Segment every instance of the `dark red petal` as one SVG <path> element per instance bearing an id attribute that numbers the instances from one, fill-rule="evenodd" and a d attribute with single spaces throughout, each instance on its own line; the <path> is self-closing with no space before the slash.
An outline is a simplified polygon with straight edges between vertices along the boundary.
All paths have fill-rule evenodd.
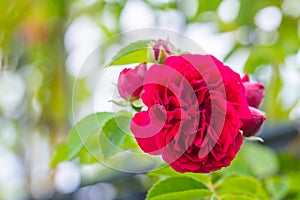
<path id="1" fill-rule="evenodd" d="M 147 111 L 141 111 L 143 112 L 136 113 L 131 122 L 130 127 L 130 128 L 138 143 L 141 148 L 144 152 L 149 153 L 155 155 L 157 155 L 161 153 L 159 149 L 160 149 L 156 143 L 158 134 L 162 127 L 163 126 L 160 120 L 161 119 L 156 118 L 154 113 L 153 115 Z"/>

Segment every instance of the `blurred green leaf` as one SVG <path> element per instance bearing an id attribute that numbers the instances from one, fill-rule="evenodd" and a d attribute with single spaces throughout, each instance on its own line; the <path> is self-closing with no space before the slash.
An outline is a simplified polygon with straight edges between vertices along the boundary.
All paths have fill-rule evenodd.
<path id="1" fill-rule="evenodd" d="M 141 153 L 142 151 L 139 146 L 134 137 L 133 134 L 126 134 L 126 136 L 125 136 L 123 141 L 120 147 L 121 149 L 125 150 L 129 150 L 133 152 L 136 152 Z"/>
<path id="2" fill-rule="evenodd" d="M 243 195 L 249 197 L 257 198 L 262 199 L 267 199 L 267 195 L 263 188 L 261 183 L 256 179 L 250 176 L 244 176 L 234 175 L 228 177 L 221 182 L 216 189 L 216 193 L 220 196 L 229 195 Z"/>
<path id="3" fill-rule="evenodd" d="M 257 177 L 265 177 L 274 174 L 278 171 L 279 167 L 279 165 L 276 153 L 270 148 L 265 146 L 253 143 L 247 143 L 243 149 L 242 148 L 241 153 L 244 158 L 250 169 L 252 174 Z"/>
<path id="4" fill-rule="evenodd" d="M 269 193 L 272 198 L 273 196 L 273 199 L 279 199 L 277 200 L 284 199 L 288 191 L 289 187 L 289 182 L 287 178 L 288 177 L 282 176 L 271 176 L 273 177 L 269 177 L 264 180 L 265 187 Z"/>
<path id="5" fill-rule="evenodd" d="M 287 173 L 287 177 L 289 181 L 290 185 L 289 190 L 290 193 L 299 193 L 299 197 L 300 195 L 300 170 L 297 172 L 291 172 Z"/>
<path id="6" fill-rule="evenodd" d="M 292 199 L 295 200 L 300 200 L 300 193 L 299 193 Z"/>
<path id="7" fill-rule="evenodd" d="M 84 146 L 80 151 L 78 155 L 79 159 L 80 159 L 80 163 L 85 164 L 91 164 L 99 162 L 99 157 L 101 154 L 101 148 L 99 138 L 99 134 L 101 131 L 101 129 L 96 129 L 93 134 L 89 137 Z"/>
<path id="8" fill-rule="evenodd" d="M 260 66 L 263 65 L 283 63 L 285 58 L 281 51 L 271 46 L 255 46 L 251 48 L 251 51 L 249 56 L 245 64 L 244 68 L 244 72 L 252 74 L 253 72 L 254 74 L 255 69 Z"/>
<path id="9" fill-rule="evenodd" d="M 153 186 L 149 191 L 147 195 L 147 200 L 169 199 L 199 199 L 206 197 L 210 197 L 212 193 L 211 192 L 204 184 L 194 179 L 193 178 L 180 176 L 181 177 L 173 177 L 160 181 Z"/>
<path id="10" fill-rule="evenodd" d="M 256 200 L 258 199 L 254 197 L 250 197 L 245 195 L 225 195 L 220 199 L 225 200 Z"/>
<path id="11" fill-rule="evenodd" d="M 109 65 L 120 65 L 136 63 L 149 62 L 148 55 L 148 46 L 151 41 L 154 41 L 152 40 L 144 40 L 142 41 L 138 41 L 130 44 L 121 49 L 112 59 L 112 60 Z"/>
<path id="12" fill-rule="evenodd" d="M 297 19 L 290 18 L 284 17 L 282 20 L 281 24 L 278 29 L 279 34 L 279 38 L 277 46 L 277 51 L 283 51 L 285 55 L 286 56 L 290 54 L 295 54 L 298 52 L 300 44 L 300 40 L 298 36 L 298 23 L 299 23 Z"/>
<path id="13" fill-rule="evenodd" d="M 54 155 L 52 156 L 51 163 L 50 162 L 52 168 L 53 167 L 54 167 L 61 162 L 66 161 L 64 160 L 68 160 L 68 147 L 66 143 L 64 143 L 60 145 L 56 148 Z"/>
<path id="14" fill-rule="evenodd" d="M 108 112 L 101 112 L 89 115 L 81 120 L 71 129 L 70 133 L 66 142 L 56 149 L 56 151 L 53 156 L 51 163 L 51 166 L 56 166 L 59 162 L 72 159 L 76 156 L 77 156 L 80 151 L 84 146 L 91 135 L 95 133 L 95 131 L 102 128 L 109 119 L 113 117 L 113 114 Z"/>
<path id="15" fill-rule="evenodd" d="M 284 103 L 282 98 L 280 94 L 284 85 L 283 79 L 282 78 L 280 74 L 280 66 L 276 64 L 276 65 L 273 66 L 272 70 L 272 74 L 271 81 L 267 87 L 267 89 L 265 93 L 264 103 L 264 109 L 267 114 L 268 112 L 268 118 L 269 122 L 270 122 L 275 119 L 278 121 L 278 120 L 282 120 L 286 121 L 288 118 L 292 109 L 292 107 L 287 109 L 288 108 L 284 108 Z"/>
<path id="16" fill-rule="evenodd" d="M 236 157 L 232 162 L 229 167 L 223 168 L 218 172 L 222 174 L 222 175 L 227 174 L 235 174 L 248 175 L 252 175 L 251 170 L 247 162 L 246 161 L 247 157 L 246 159 L 244 155 L 242 152 L 242 150 L 240 150 Z M 242 149 L 245 148 L 245 143 L 242 147 Z"/>
<path id="17" fill-rule="evenodd" d="M 278 157 L 280 164 L 280 172 L 299 172 L 300 170 L 300 159 L 293 155 L 289 154 L 279 154 Z"/>
<path id="18" fill-rule="evenodd" d="M 270 148 L 265 146 L 249 142 L 244 144 L 241 149 L 237 156 L 233 161 L 230 166 L 221 170 L 220 173 L 225 174 L 237 174 L 252 175 L 258 177 L 266 177 L 274 174 L 279 170 L 279 165 L 276 153 Z"/>
<path id="19" fill-rule="evenodd" d="M 78 86 L 76 87 L 76 91 L 73 92 L 73 97 L 75 102 L 81 102 L 88 101 L 86 100 L 90 97 L 91 93 L 87 88 L 86 85 L 87 79 L 83 79 L 84 78 L 80 79 L 76 79 L 76 83 Z"/>
<path id="20" fill-rule="evenodd" d="M 131 135 L 128 135 L 129 131 L 129 126 L 132 115 L 127 112 L 123 111 L 115 114 L 111 113 L 100 113 L 92 114 L 83 119 L 75 125 L 70 134 L 68 140 L 57 149 L 53 157 L 51 165 L 54 166 L 60 162 L 65 160 L 69 160 L 79 156 L 81 163 L 89 164 L 97 162 L 99 158 L 106 159 L 112 156 L 117 153 L 120 149 L 124 149 L 124 145 L 123 142 L 126 141 L 126 147 L 134 147 L 136 142 L 133 140 Z"/>

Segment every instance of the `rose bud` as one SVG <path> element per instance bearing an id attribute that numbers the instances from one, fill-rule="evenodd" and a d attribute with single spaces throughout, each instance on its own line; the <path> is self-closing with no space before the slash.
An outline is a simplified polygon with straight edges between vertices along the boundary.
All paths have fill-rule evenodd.
<path id="1" fill-rule="evenodd" d="M 156 43 L 152 43 L 151 46 L 150 50 L 148 51 L 148 55 L 150 60 L 156 63 L 163 63 L 167 56 L 171 55 L 172 51 L 174 48 L 174 46 L 172 44 L 165 40 L 159 39 Z"/>
<path id="2" fill-rule="evenodd" d="M 117 85 L 118 91 L 121 97 L 128 101 L 134 100 L 139 98 L 143 88 L 143 81 L 147 70 L 146 63 L 142 63 L 133 69 L 131 69 L 125 68 L 120 74 L 118 78 L 118 83 Z"/>
<path id="3" fill-rule="evenodd" d="M 244 82 L 243 84 L 245 88 L 245 93 L 247 100 L 249 106 L 256 108 L 258 108 L 260 105 L 264 96 L 264 88 L 263 84 L 258 82 L 252 83 L 248 82 Z"/>
<path id="4" fill-rule="evenodd" d="M 249 119 L 242 119 L 243 125 L 241 128 L 242 132 L 243 130 L 243 135 L 247 137 L 254 136 L 260 129 L 262 125 L 266 118 L 264 113 L 257 109 L 249 106 L 251 114 L 251 118 Z"/>

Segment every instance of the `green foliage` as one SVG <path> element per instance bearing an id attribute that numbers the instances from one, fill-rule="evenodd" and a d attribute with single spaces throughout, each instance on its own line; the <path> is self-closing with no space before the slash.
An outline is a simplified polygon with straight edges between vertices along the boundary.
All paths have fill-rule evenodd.
<path id="1" fill-rule="evenodd" d="M 210 176 L 206 174 L 200 174 L 192 173 L 188 172 L 183 174 L 183 173 L 176 172 L 175 170 L 170 167 L 171 166 L 166 165 L 159 168 L 148 173 L 149 176 L 154 176 L 164 178 L 176 176 L 179 177 L 179 176 L 190 177 L 197 180 L 198 181 L 204 184 L 209 187 L 210 186 L 212 181 Z"/>
<path id="2" fill-rule="evenodd" d="M 265 179 L 264 181 L 265 187 L 269 193 L 271 195 L 272 199 L 284 199 L 287 193 L 289 188 L 289 184 L 290 184 L 288 179 L 286 176 L 282 176 L 276 175 L 277 176 L 272 176 Z"/>
<path id="3" fill-rule="evenodd" d="M 236 175 L 231 176 L 227 177 L 223 180 L 222 180 L 220 184 L 217 184 L 216 193 L 221 197 L 225 195 L 240 195 L 254 198 L 263 199 L 268 199 L 266 193 L 263 188 L 261 183 L 256 179 L 254 177 L 248 176 Z"/>
<path id="4" fill-rule="evenodd" d="M 254 143 L 250 143 L 246 145 L 245 144 L 245 148 L 243 148 L 241 152 L 242 156 L 245 160 L 252 174 L 253 175 L 257 177 L 265 177 L 272 174 L 276 173 L 278 170 L 278 162 L 277 157 L 274 151 L 273 151 L 269 148 L 264 146 L 255 144 Z"/>
<path id="5" fill-rule="evenodd" d="M 296 172 L 300 170 L 300 159 L 297 159 L 294 155 L 288 154 L 284 153 L 286 154 L 279 154 L 278 157 L 280 164 L 280 171 L 283 172 L 287 173 L 290 172 Z"/>
<path id="6" fill-rule="evenodd" d="M 250 176 L 238 175 L 225 176 L 217 181 L 216 183 L 212 184 L 212 176 L 203 174 L 188 173 L 180 174 L 176 172 L 172 172 L 169 166 L 149 173 L 150 176 L 154 176 L 169 177 L 165 179 L 162 179 L 157 183 L 150 189 L 147 197 L 150 199 L 157 195 L 161 195 L 161 197 L 169 196 L 175 199 L 172 195 L 177 196 L 177 192 L 186 191 L 182 195 L 184 194 L 186 198 L 184 199 L 192 199 L 197 198 L 201 199 L 205 197 L 216 198 L 226 199 L 230 199 L 230 197 L 237 199 L 268 199 L 267 194 L 261 183 L 256 179 Z M 196 189 L 202 189 L 196 191 L 194 187 L 202 187 Z M 193 185 L 196 184 L 197 186 Z"/>
<path id="7" fill-rule="evenodd" d="M 208 174 L 186 173 L 179 173 L 175 171 L 169 166 L 160 168 L 152 171 L 147 174 L 151 177 L 159 177 L 158 181 L 149 192 L 155 187 L 161 183 L 166 184 L 170 178 L 174 177 L 176 178 L 180 177 L 191 178 L 198 181 L 207 187 L 210 192 L 210 200 L 230 200 L 234 199 L 239 200 L 265 200 L 272 199 L 276 200 L 287 199 L 297 199 L 300 194 L 300 170 L 299 159 L 289 156 L 280 156 L 280 160 L 270 148 L 254 143 L 246 143 L 243 146 L 237 157 L 230 166 L 219 171 Z M 189 194 L 189 190 L 184 192 L 186 199 L 191 199 L 203 197 L 208 194 L 207 191 L 199 191 L 192 197 L 193 191 Z M 160 196 L 169 195 L 169 189 L 164 190 L 160 187 Z M 288 170 L 279 166 L 290 166 Z M 284 173 L 285 169 L 288 173 Z M 170 182 L 170 185 L 174 184 Z"/>
<path id="8" fill-rule="evenodd" d="M 123 115 L 113 118 L 106 122 L 106 123 L 101 131 L 100 137 L 99 139 L 101 152 L 104 159 L 106 159 L 116 154 L 120 149 L 126 137 L 131 138 L 129 134 L 128 133 L 130 132 L 129 127 L 131 118 L 127 115 Z"/>
<path id="9" fill-rule="evenodd" d="M 57 165 L 58 163 L 63 161 L 72 159 L 76 156 L 77 156 L 80 151 L 84 146 L 90 137 L 95 133 L 97 129 L 102 128 L 109 119 L 113 117 L 113 113 L 109 113 L 105 112 L 103 113 L 97 113 L 89 115 L 77 123 L 72 129 L 66 142 L 60 145 L 57 149 L 53 157 L 51 164 L 53 166 Z"/>
<path id="10" fill-rule="evenodd" d="M 257 198 L 250 197 L 245 195 L 225 195 L 220 199 L 225 200 L 257 200 Z"/>
<path id="11" fill-rule="evenodd" d="M 129 132 L 129 123 L 132 116 L 126 112 L 113 113 L 105 112 L 101 112 L 99 113 L 91 114 L 84 118 L 75 125 L 72 129 L 66 142 L 60 145 L 57 149 L 52 159 L 51 165 L 54 167 L 60 162 L 73 159 L 79 156 L 82 160 L 83 163 L 87 163 L 95 161 L 95 158 L 101 158 L 106 159 L 112 156 L 118 152 L 122 146 L 135 146 L 130 144 L 135 142 L 127 133 Z"/>
<path id="12" fill-rule="evenodd" d="M 230 167 L 222 169 L 222 173 L 228 174 L 237 173 L 246 175 L 250 175 L 261 178 L 264 177 L 275 174 L 278 170 L 279 166 L 279 163 L 277 158 L 276 153 L 269 148 L 264 146 L 253 143 L 246 143 L 241 149 L 237 156 L 233 161 Z"/>
<path id="13" fill-rule="evenodd" d="M 149 191 L 146 199 L 149 200 L 176 199 L 199 199 L 206 197 L 210 197 L 211 193 L 207 187 L 203 184 L 195 179 L 188 177 L 181 176 L 177 177 L 171 177 L 161 181 L 154 185 Z"/>
<path id="14" fill-rule="evenodd" d="M 138 41 L 130 44 L 121 49 L 112 59 L 111 63 L 108 65 L 120 65 L 136 63 L 149 62 L 148 53 L 149 43 L 153 40 L 144 40 L 142 41 Z"/>

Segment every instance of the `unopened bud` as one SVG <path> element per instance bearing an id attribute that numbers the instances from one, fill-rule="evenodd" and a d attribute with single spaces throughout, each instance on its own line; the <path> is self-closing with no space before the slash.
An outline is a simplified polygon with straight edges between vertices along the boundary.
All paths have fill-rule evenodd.
<path id="1" fill-rule="evenodd" d="M 244 82 L 243 84 L 245 88 L 245 94 L 247 99 L 248 105 L 252 107 L 257 108 L 259 107 L 264 97 L 264 89 L 265 91 L 263 84 L 258 82 L 252 83 L 248 82 Z"/>
<path id="2" fill-rule="evenodd" d="M 150 44 L 150 48 L 148 52 L 148 55 L 149 59 L 155 63 L 163 63 L 164 61 L 168 56 L 172 54 L 172 52 L 175 48 L 174 47 L 171 43 L 166 40 L 159 39 L 156 43 L 154 43 Z"/>
<path id="3" fill-rule="evenodd" d="M 117 86 L 119 93 L 121 97 L 128 101 L 138 99 L 143 89 L 143 83 L 145 75 L 147 71 L 146 63 L 142 63 L 134 68 L 135 69 L 130 69 L 126 68 L 120 73 Z"/>
<path id="4" fill-rule="evenodd" d="M 242 132 L 243 130 L 243 135 L 247 137 L 254 136 L 260 129 L 262 125 L 266 118 L 264 113 L 257 109 L 252 107 L 249 107 L 251 114 L 251 118 L 249 119 L 242 119 L 243 125 L 241 128 Z"/>

